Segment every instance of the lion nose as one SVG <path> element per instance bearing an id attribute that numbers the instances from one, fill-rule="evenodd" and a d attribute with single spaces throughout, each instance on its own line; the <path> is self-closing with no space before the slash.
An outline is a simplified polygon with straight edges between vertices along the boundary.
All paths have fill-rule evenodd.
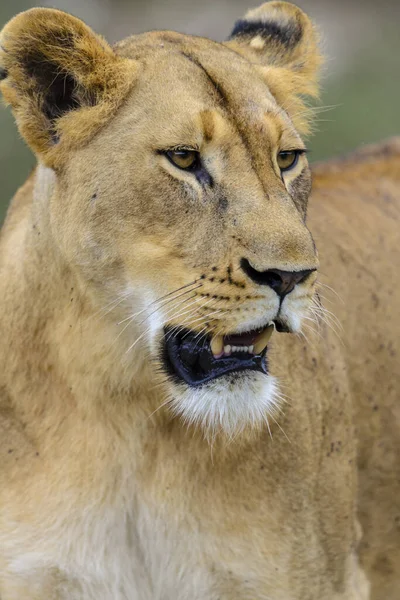
<path id="1" fill-rule="evenodd" d="M 278 269 L 269 269 L 264 271 L 260 271 L 254 268 L 247 259 L 241 259 L 241 267 L 248 277 L 254 282 L 260 285 L 267 285 L 270 287 L 282 298 L 293 290 L 296 284 L 304 282 L 315 269 L 311 269 L 296 271 L 286 271 Z"/>

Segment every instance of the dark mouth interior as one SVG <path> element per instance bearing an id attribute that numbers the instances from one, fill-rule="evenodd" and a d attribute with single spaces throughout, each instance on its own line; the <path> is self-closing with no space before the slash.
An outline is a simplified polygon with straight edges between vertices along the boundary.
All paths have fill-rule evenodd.
<path id="1" fill-rule="evenodd" d="M 259 371 L 267 375 L 268 371 L 266 357 L 267 347 L 259 354 L 254 354 L 246 350 L 260 331 L 253 331 L 224 337 L 224 344 L 228 344 L 238 349 L 228 356 L 224 355 L 216 357 L 211 350 L 211 338 L 202 336 L 190 330 L 180 330 L 176 333 L 172 327 L 166 327 L 164 331 L 163 350 L 163 357 L 165 366 L 169 374 L 178 380 L 182 380 L 192 386 L 198 386 L 229 373 L 247 370 Z"/>

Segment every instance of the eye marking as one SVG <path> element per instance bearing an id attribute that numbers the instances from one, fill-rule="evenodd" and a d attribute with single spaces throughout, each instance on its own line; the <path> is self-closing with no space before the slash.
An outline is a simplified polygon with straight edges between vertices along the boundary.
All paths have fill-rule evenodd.
<path id="1" fill-rule="evenodd" d="M 184 148 L 174 148 L 165 152 L 166 156 L 172 164 L 180 169 L 185 170 L 193 170 L 197 169 L 201 167 L 200 154 L 198 151 L 192 149 Z"/>
<path id="2" fill-rule="evenodd" d="M 287 172 L 293 169 L 297 164 L 300 156 L 306 153 L 306 149 L 295 149 L 291 150 L 285 150 L 278 153 L 277 158 L 277 163 L 282 173 Z"/>
<path id="3" fill-rule="evenodd" d="M 214 187 L 214 182 L 212 177 L 203 164 L 200 153 L 197 149 L 183 146 L 162 150 L 157 150 L 158 154 L 164 155 L 172 165 L 182 171 L 185 171 L 195 176 L 198 182 L 204 187 Z"/>

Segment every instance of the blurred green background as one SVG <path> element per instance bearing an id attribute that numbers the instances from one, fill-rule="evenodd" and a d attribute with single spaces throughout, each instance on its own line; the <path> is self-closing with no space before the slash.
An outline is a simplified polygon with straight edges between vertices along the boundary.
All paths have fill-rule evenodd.
<path id="1" fill-rule="evenodd" d="M 319 25 L 326 62 L 323 78 L 322 110 L 318 113 L 315 134 L 309 141 L 312 161 L 342 153 L 354 147 L 400 133 L 399 101 L 400 95 L 400 37 L 398 31 L 400 20 L 400 0 L 297 0 L 297 4 L 307 12 Z M 153 29 L 172 29 L 222 40 L 228 36 L 235 20 L 241 17 L 247 9 L 258 5 L 256 0 L 185 0 L 54 0 L 47 5 L 65 10 L 81 18 L 112 42 L 131 34 Z M 35 163 L 35 159 L 19 137 L 9 109 L 0 108 L 0 224 L 4 216 L 9 200 Z M 46 2 L 38 3 L 27 0 L 0 0 L 0 28 L 16 13 L 36 5 L 45 6 Z"/>

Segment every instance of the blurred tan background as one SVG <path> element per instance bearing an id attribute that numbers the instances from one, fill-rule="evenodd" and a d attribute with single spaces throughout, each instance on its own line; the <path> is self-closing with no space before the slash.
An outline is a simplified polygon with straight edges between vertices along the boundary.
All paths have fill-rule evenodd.
<path id="1" fill-rule="evenodd" d="M 327 58 L 323 79 L 323 92 L 321 106 L 327 107 L 318 114 L 317 132 L 309 141 L 312 161 L 342 153 L 358 145 L 378 140 L 388 136 L 400 133 L 400 111 L 398 106 L 400 97 L 400 0 L 297 0 L 293 0 L 318 22 L 322 35 L 324 52 Z M 257 0 L 150 0 L 54 0 L 37 3 L 29 0 L 0 0 L 0 28 L 16 13 L 36 5 L 46 5 L 65 10 L 81 18 L 112 42 L 132 34 L 152 29 L 172 29 L 222 40 L 228 36 L 235 20 L 239 19 L 247 9 L 257 5 Z M 34 163 L 34 158 L 19 137 L 9 109 L 0 108 L 0 224 L 10 199 L 17 188 L 23 182 Z"/>

